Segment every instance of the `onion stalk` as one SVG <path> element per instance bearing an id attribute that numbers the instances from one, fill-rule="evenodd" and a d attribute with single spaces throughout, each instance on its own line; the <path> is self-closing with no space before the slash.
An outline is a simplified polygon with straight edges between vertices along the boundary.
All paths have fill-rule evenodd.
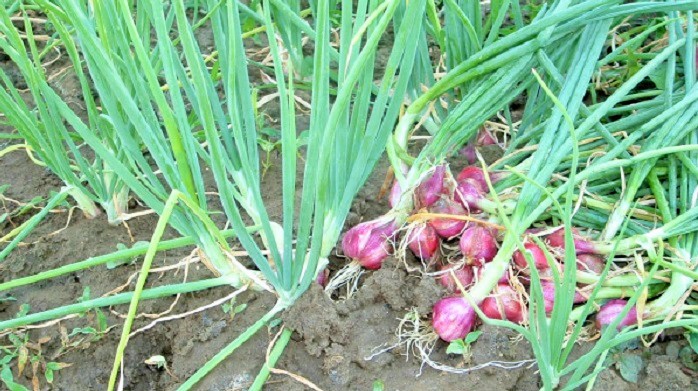
<path id="1" fill-rule="evenodd" d="M 95 218 L 102 213 L 98 205 L 105 211 L 110 224 L 117 225 L 128 219 L 127 208 L 129 189 L 119 177 L 115 176 L 109 164 L 98 157 L 90 157 L 80 146 L 79 136 L 67 125 L 61 112 L 67 107 L 62 97 L 54 93 L 49 84 L 48 75 L 36 65 L 44 61 L 45 51 L 40 52 L 34 37 L 32 25 L 27 15 L 23 15 L 26 40 L 21 37 L 19 31 L 10 20 L 7 10 L 0 11 L 0 48 L 11 60 L 18 70 L 28 89 L 31 104 L 27 104 L 5 71 L 0 69 L 0 112 L 4 113 L 9 124 L 15 128 L 39 160 L 61 179 L 71 196 L 87 218 Z M 112 124 L 102 118 L 92 95 L 89 81 L 83 70 L 76 43 L 60 26 L 56 26 L 62 38 L 62 45 L 68 55 L 83 96 L 89 125 L 93 130 L 95 136 L 110 146 L 113 154 L 120 156 L 121 143 L 115 138 Z"/>
<path id="2" fill-rule="evenodd" d="M 354 21 L 359 28 L 343 30 L 339 53 L 331 47 L 330 20 L 333 2 L 322 0 L 314 3 L 312 101 L 307 147 L 302 147 L 297 137 L 293 72 L 293 62 L 284 63 L 275 35 L 287 21 L 302 30 L 295 17 L 282 22 L 268 0 L 256 11 L 268 35 L 280 103 L 283 221 L 270 221 L 261 189 L 256 110 L 248 74 L 238 2 L 205 1 L 217 56 L 213 68 L 205 62 L 182 0 L 166 3 L 155 1 L 131 2 L 124 0 L 83 4 L 68 0 L 36 1 L 56 28 L 62 41 L 80 41 L 79 53 L 101 103 L 98 124 L 111 132 L 109 138 L 101 137 L 93 123 L 84 123 L 62 99 L 44 83 L 40 92 L 57 106 L 52 108 L 104 165 L 112 175 L 156 213 L 161 213 L 171 192 L 179 192 L 192 203 L 174 205 L 169 225 L 196 242 L 226 281 L 238 286 L 245 277 L 236 268 L 227 243 L 207 215 L 213 211 L 205 194 L 204 171 L 212 171 L 218 198 L 238 240 L 263 279 L 258 281 L 272 286 L 278 299 L 277 312 L 292 305 L 325 268 L 356 194 L 367 179 L 381 154 L 403 104 L 392 96 L 404 96 L 415 59 L 415 48 L 409 45 L 420 33 L 425 0 L 418 0 L 400 8 L 402 23 L 393 27 L 396 38 L 378 87 L 374 84 L 374 60 L 381 36 L 391 25 L 401 1 L 342 3 L 342 21 Z M 296 188 L 299 154 L 303 154 L 304 173 L 299 212 L 295 209 L 298 199 Z M 339 69 L 336 87 L 330 90 L 330 80 L 335 77 L 331 58 L 338 55 Z M 259 229 L 248 233 L 245 220 L 249 218 Z M 199 379 L 213 367 L 207 365 L 193 377 Z M 93 167 L 84 167 L 87 175 L 97 170 Z M 270 320 L 271 315 L 259 323 L 262 327 Z M 82 69 L 82 61 L 74 68 Z"/>

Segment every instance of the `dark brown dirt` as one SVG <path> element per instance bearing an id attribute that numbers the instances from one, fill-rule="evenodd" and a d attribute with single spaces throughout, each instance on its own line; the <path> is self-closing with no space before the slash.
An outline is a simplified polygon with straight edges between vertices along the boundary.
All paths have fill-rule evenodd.
<path id="1" fill-rule="evenodd" d="M 395 332 L 399 318 L 403 317 L 409 308 L 416 307 L 421 311 L 429 311 L 431 306 L 443 293 L 433 281 L 414 278 L 389 263 L 385 268 L 371 274 L 357 294 L 347 301 L 334 303 L 318 288 L 314 288 L 290 311 L 284 317 L 285 324 L 298 332 L 299 341 L 305 345 L 305 354 L 322 358 L 321 365 L 325 375 L 319 379 L 318 385 L 325 389 L 371 389 L 373 381 L 380 380 L 390 389 L 409 390 L 425 389 L 429 387 L 451 389 L 464 389 L 469 386 L 481 386 L 490 389 L 511 389 L 522 386 L 529 370 L 520 370 L 504 372 L 485 370 L 469 376 L 447 375 L 428 368 L 417 377 L 420 372 L 419 362 L 415 360 L 405 360 L 405 349 L 397 348 L 367 360 L 377 348 L 397 342 Z M 486 331 L 473 354 L 472 365 L 482 364 L 494 360 L 519 359 L 528 355 L 526 344 L 510 342 L 513 336 L 495 328 Z M 289 362 L 285 359 L 282 364 L 290 365 L 290 370 L 299 373 L 305 373 L 305 360 Z M 456 365 L 458 360 L 448 359 L 443 353 L 444 345 L 440 344 L 439 351 L 433 359 L 450 361 Z"/>

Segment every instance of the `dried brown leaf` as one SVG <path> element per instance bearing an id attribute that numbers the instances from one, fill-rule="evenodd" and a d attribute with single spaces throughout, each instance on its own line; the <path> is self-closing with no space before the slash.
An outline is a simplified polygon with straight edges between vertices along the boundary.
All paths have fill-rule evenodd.
<path id="1" fill-rule="evenodd" d="M 19 349 L 18 356 L 18 377 L 21 377 L 23 372 L 24 372 L 25 367 L 28 360 L 28 350 L 25 346 L 21 346 Z"/>

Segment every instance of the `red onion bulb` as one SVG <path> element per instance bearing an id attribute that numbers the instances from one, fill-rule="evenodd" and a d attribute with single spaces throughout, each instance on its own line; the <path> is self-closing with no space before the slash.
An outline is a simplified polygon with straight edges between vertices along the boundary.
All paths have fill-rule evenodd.
<path id="1" fill-rule="evenodd" d="M 389 241 L 394 235 L 397 228 L 393 218 L 384 216 L 377 219 L 361 223 L 350 229 L 345 235 L 342 241 L 342 247 L 345 255 L 359 262 L 363 267 L 373 270 L 380 268 L 384 259 L 392 252 L 392 246 Z"/>
<path id="2" fill-rule="evenodd" d="M 460 151 L 460 154 L 464 156 L 466 160 L 469 164 L 474 164 L 478 161 L 477 156 L 477 151 L 476 147 L 472 143 L 468 143 L 467 145 L 463 147 Z"/>
<path id="3" fill-rule="evenodd" d="M 534 261 L 535 266 L 537 270 L 542 271 L 549 269 L 550 267 L 544 252 L 538 245 L 532 242 L 528 242 L 524 243 L 525 250 L 531 255 Z M 528 264 L 524 255 L 518 250 L 513 254 L 513 259 L 515 264 L 520 270 L 524 270 L 528 268 Z"/>
<path id="4" fill-rule="evenodd" d="M 329 280 L 329 270 L 327 269 L 323 269 L 317 276 L 316 281 L 320 286 L 324 288 L 327 284 Z"/>
<path id="5" fill-rule="evenodd" d="M 400 185 L 398 181 L 396 180 L 391 188 L 390 194 L 388 199 L 390 207 L 393 208 L 397 205 L 399 201 L 402 196 L 402 190 Z"/>
<path id="6" fill-rule="evenodd" d="M 458 269 L 454 269 L 453 273 L 464 288 L 466 288 L 471 285 L 474 279 L 474 273 L 472 267 L 465 265 Z M 438 275 L 438 282 L 450 292 L 461 293 L 459 286 L 454 280 L 453 276 L 449 270 L 449 272 Z M 440 267 L 440 271 L 445 271 L 451 269 L 452 265 L 444 265 Z"/>
<path id="7" fill-rule="evenodd" d="M 456 179 L 458 183 L 462 182 L 464 180 L 469 179 L 475 181 L 483 190 L 488 188 L 484 173 L 482 169 L 476 166 L 466 166 L 458 175 Z"/>
<path id="8" fill-rule="evenodd" d="M 431 259 L 440 246 L 441 240 L 436 231 L 430 224 L 421 224 L 415 227 L 407 234 L 407 244 L 411 251 L 418 257 L 422 259 Z"/>
<path id="9" fill-rule="evenodd" d="M 449 218 L 437 218 L 430 221 L 430 223 L 439 235 L 440 236 L 447 239 L 455 236 L 461 233 L 466 223 L 466 221 Z M 435 202 L 429 210 L 432 213 L 445 214 L 461 216 L 465 216 L 467 213 L 458 203 L 448 198 L 441 198 Z"/>
<path id="10" fill-rule="evenodd" d="M 479 213 L 480 211 L 479 203 L 484 197 L 485 191 L 477 181 L 473 179 L 465 179 L 458 182 L 456 189 L 456 198 L 462 206 L 472 213 Z"/>
<path id="11" fill-rule="evenodd" d="M 476 137 L 476 144 L 481 146 L 490 145 L 496 144 L 497 142 L 496 138 L 486 129 L 485 128 L 481 128 Z"/>
<path id="12" fill-rule="evenodd" d="M 575 251 L 576 254 L 592 254 L 597 253 L 596 249 L 592 241 L 587 240 L 578 234 L 578 230 L 576 228 L 572 228 Z M 547 236 L 547 241 L 551 247 L 555 247 L 564 250 L 565 246 L 564 238 L 565 234 L 565 230 L 562 227 Z"/>
<path id="13" fill-rule="evenodd" d="M 465 298 L 457 296 L 440 299 L 433 307 L 433 317 L 432 324 L 434 329 L 440 338 L 448 342 L 455 340 L 464 338 L 475 326 L 477 318 L 475 311 Z"/>
<path id="14" fill-rule="evenodd" d="M 549 314 L 551 313 L 554 305 L 555 299 L 555 282 L 551 281 L 541 281 L 541 284 L 545 307 L 546 313 Z M 576 289 L 573 300 L 573 304 L 577 304 L 585 302 L 588 299 L 579 293 Z"/>
<path id="15" fill-rule="evenodd" d="M 596 274 L 601 274 L 601 273 L 605 267 L 605 263 L 603 259 L 597 255 L 589 254 L 580 254 L 576 256 L 577 260 L 577 270 L 584 272 Z"/>
<path id="16" fill-rule="evenodd" d="M 602 327 L 610 325 L 620 314 L 627 303 L 627 301 L 622 299 L 613 299 L 602 305 L 596 316 L 595 322 L 597 329 L 601 330 Z M 626 327 L 637 324 L 637 310 L 634 305 L 620 322 L 617 327 L 617 331 Z"/>
<path id="17" fill-rule="evenodd" d="M 472 225 L 463 231 L 460 241 L 460 248 L 464 256 L 475 263 L 480 264 L 491 261 L 495 256 L 498 250 L 495 237 L 489 229 L 476 225 Z"/>
<path id="18" fill-rule="evenodd" d="M 522 323 L 524 319 L 523 310 L 523 306 L 518 295 L 513 288 L 505 284 L 499 284 L 493 292 L 493 294 L 483 300 L 480 306 L 482 310 L 489 318 L 496 319 L 505 319 L 517 323 Z"/>
<path id="19" fill-rule="evenodd" d="M 429 207 L 439 200 L 443 191 L 444 185 L 444 181 L 446 166 L 442 165 L 436 167 L 431 175 L 416 187 L 415 194 L 418 208 Z"/>

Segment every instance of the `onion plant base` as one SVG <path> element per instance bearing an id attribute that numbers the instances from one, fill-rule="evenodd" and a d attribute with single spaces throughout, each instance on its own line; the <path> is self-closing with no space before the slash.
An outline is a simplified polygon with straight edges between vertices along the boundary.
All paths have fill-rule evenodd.
<path id="1" fill-rule="evenodd" d="M 364 272 L 364 270 L 358 262 L 352 261 L 339 270 L 328 282 L 324 289 L 327 295 L 332 295 L 335 291 L 341 296 L 348 298 L 352 297 L 354 293 L 358 290 L 358 284 L 361 277 Z M 346 287 L 346 292 L 339 292 L 340 289 Z"/>

